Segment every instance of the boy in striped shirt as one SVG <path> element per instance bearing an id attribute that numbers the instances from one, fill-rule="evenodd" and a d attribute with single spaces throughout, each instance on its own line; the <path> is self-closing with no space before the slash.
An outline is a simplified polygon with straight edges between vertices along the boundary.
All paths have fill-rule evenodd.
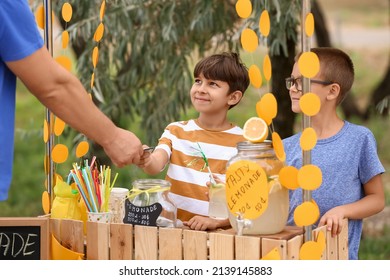
<path id="1" fill-rule="evenodd" d="M 213 218 L 208 216 L 209 199 L 208 188 L 211 179 L 208 170 L 204 165 L 207 164 L 216 181 L 225 181 L 226 165 L 227 161 L 236 154 L 236 143 L 245 140 L 242 135 L 242 129 L 229 121 L 227 117 L 228 110 L 238 104 L 249 85 L 249 79 L 247 67 L 241 61 L 237 53 L 222 53 L 209 56 L 198 62 L 194 70 L 194 83 L 190 91 L 191 102 L 199 114 L 197 119 L 174 122 L 168 125 L 164 131 L 155 150 L 151 153 L 144 153 L 138 166 L 143 169 L 146 174 L 153 175 L 160 173 L 169 164 L 165 180 L 171 182 L 170 197 L 178 207 L 177 218 L 190 228 L 196 230 L 211 230 L 230 225 L 228 218 L 224 219 Z"/>

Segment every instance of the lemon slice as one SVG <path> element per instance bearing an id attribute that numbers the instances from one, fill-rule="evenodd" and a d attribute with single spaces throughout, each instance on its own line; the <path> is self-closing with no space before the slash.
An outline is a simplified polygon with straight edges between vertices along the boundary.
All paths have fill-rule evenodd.
<path id="1" fill-rule="evenodd" d="M 245 139 L 251 142 L 256 143 L 262 142 L 267 138 L 268 134 L 268 128 L 267 124 L 262 118 L 256 117 L 252 117 L 246 121 L 243 128 L 243 135 Z"/>

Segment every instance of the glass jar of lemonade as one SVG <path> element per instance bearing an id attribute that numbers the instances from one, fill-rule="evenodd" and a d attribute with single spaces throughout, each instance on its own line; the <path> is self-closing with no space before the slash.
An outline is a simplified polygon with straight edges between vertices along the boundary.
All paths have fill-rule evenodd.
<path id="1" fill-rule="evenodd" d="M 257 234 L 273 234 L 281 232 L 285 228 L 288 216 L 289 204 L 289 195 L 288 190 L 279 183 L 279 171 L 283 168 L 283 163 L 276 156 L 271 141 L 266 141 L 259 143 L 254 143 L 246 141 L 237 143 L 238 153 L 227 162 L 226 185 L 226 201 L 229 211 L 229 220 L 233 229 L 244 234 L 254 235 Z M 244 219 L 247 223 L 241 223 Z"/>
<path id="2" fill-rule="evenodd" d="M 126 201 L 124 222 L 136 225 L 154 226 L 163 227 L 177 227 L 177 207 L 169 197 L 169 193 L 171 184 L 168 181 L 160 179 L 137 179 L 132 184 L 132 188 L 129 193 L 128 197 Z"/>

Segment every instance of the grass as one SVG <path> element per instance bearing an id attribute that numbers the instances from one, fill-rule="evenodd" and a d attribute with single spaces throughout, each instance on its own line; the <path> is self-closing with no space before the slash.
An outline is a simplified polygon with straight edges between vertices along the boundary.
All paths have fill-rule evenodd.
<path id="1" fill-rule="evenodd" d="M 360 246 L 359 255 L 359 259 L 366 260 L 390 260 L 390 230 L 388 227 L 382 236 L 378 237 L 369 237 L 363 238 Z"/>

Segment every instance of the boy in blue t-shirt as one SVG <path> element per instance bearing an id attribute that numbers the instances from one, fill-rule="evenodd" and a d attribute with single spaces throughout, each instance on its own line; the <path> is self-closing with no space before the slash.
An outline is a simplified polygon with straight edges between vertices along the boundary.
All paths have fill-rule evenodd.
<path id="1" fill-rule="evenodd" d="M 320 210 L 320 218 L 317 226 L 327 225 L 327 229 L 334 236 L 341 232 L 343 219 L 348 218 L 349 250 L 349 259 L 358 259 L 358 253 L 362 230 L 362 220 L 383 210 L 385 205 L 384 190 L 381 174 L 385 171 L 378 157 L 375 138 L 370 130 L 364 127 L 350 123 L 340 118 L 337 113 L 337 107 L 343 100 L 353 84 L 354 76 L 354 66 L 349 56 L 341 50 L 334 48 L 314 48 L 310 50 L 318 56 L 320 63 L 320 71 L 311 81 L 311 91 L 317 95 L 321 102 L 320 112 L 311 118 L 312 126 L 316 133 L 318 141 L 311 153 L 312 163 L 321 169 L 323 178 L 321 186 L 312 192 L 312 197 L 318 205 Z M 286 79 L 286 85 L 289 90 L 293 112 L 302 113 L 298 102 L 302 96 L 302 76 L 296 61 L 290 77 Z M 300 145 L 301 132 L 283 140 L 287 164 L 298 168 L 302 167 L 302 151 Z M 293 215 L 295 208 L 302 203 L 302 188 L 290 192 L 290 206 L 288 224 L 294 225 Z"/>

